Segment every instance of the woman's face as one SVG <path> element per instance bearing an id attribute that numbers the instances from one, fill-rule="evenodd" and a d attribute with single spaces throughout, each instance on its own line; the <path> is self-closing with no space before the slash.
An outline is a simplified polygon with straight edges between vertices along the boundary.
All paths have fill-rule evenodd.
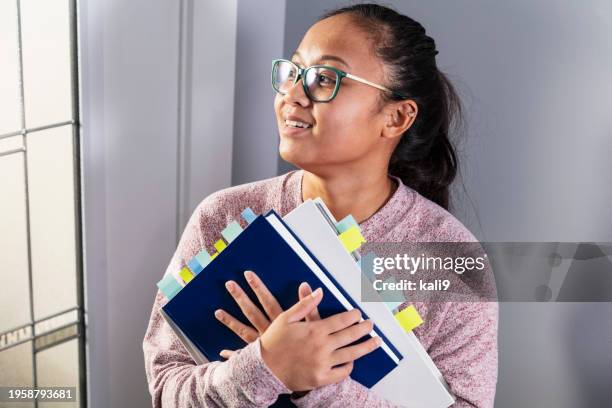
<path id="1" fill-rule="evenodd" d="M 322 174 L 336 166 L 341 165 L 387 161 L 396 141 L 381 137 L 381 132 L 384 122 L 384 113 L 379 110 L 380 90 L 344 77 L 337 95 L 330 103 L 311 102 L 303 91 L 301 78 L 286 95 L 276 94 L 274 105 L 280 136 L 279 152 L 283 159 L 301 168 Z M 386 86 L 382 63 L 373 53 L 371 44 L 366 35 L 345 15 L 338 15 L 318 22 L 308 30 L 291 60 L 302 68 L 317 64 L 330 65 L 375 83 Z M 312 124 L 311 128 L 301 129 L 287 127 L 285 121 L 287 117 Z"/>

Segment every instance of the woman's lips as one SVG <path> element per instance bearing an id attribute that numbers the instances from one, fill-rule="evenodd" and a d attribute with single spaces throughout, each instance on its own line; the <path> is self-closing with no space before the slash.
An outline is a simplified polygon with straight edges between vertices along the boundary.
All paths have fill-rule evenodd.
<path id="1" fill-rule="evenodd" d="M 284 135 L 291 136 L 300 136 L 304 135 L 308 133 L 312 130 L 313 127 L 303 128 L 287 126 L 284 122 L 281 131 Z"/>

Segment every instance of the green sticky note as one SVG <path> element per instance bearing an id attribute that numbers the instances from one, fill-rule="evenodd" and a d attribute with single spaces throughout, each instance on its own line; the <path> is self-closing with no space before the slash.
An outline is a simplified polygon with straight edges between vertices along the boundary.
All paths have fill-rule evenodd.
<path id="1" fill-rule="evenodd" d="M 385 303 L 389 310 L 392 311 L 404 303 L 405 302 L 395 301 L 385 301 Z"/>
<path id="2" fill-rule="evenodd" d="M 229 243 L 233 241 L 242 231 L 242 229 L 238 222 L 234 220 L 234 221 L 230 222 L 227 226 L 221 233 L 224 239 Z"/>
<path id="3" fill-rule="evenodd" d="M 195 258 L 202 267 L 202 268 L 206 267 L 211 260 L 212 259 L 211 257 L 206 250 L 202 249 L 195 257 Z"/>
<path id="4" fill-rule="evenodd" d="M 403 291 L 399 290 L 394 290 L 389 289 L 383 290 L 378 291 L 382 299 L 386 302 L 393 303 L 397 303 L 401 304 L 406 301 Z M 383 281 L 384 284 L 397 283 L 394 277 L 392 276 Z"/>
<path id="5" fill-rule="evenodd" d="M 178 281 L 170 273 L 162 278 L 157 284 L 157 286 L 167 299 L 170 300 L 183 288 Z"/>
<path id="6" fill-rule="evenodd" d="M 349 214 L 340 221 L 336 223 L 336 227 L 339 233 L 343 233 L 344 232 L 353 226 L 357 226 L 359 228 L 358 224 L 351 214 Z"/>

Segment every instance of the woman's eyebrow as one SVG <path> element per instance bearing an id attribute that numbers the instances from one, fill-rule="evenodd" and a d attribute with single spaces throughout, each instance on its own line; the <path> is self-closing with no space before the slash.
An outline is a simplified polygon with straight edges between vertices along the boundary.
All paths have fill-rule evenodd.
<path id="1" fill-rule="evenodd" d="M 318 58 L 315 63 L 318 62 L 326 60 L 331 60 L 339 62 L 343 64 L 347 67 L 350 68 L 350 66 L 346 61 L 339 57 L 334 55 L 326 54 Z M 303 60 L 300 54 L 296 51 L 293 55 L 292 58 L 293 60 L 293 57 L 297 57 L 301 59 L 303 62 Z"/>

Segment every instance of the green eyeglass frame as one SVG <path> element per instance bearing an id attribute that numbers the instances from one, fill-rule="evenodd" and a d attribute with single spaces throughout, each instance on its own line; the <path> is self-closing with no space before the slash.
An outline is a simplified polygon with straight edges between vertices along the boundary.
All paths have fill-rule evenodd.
<path id="1" fill-rule="evenodd" d="M 298 82 L 300 78 L 305 78 L 309 70 L 313 68 L 324 68 L 335 72 L 337 76 L 335 87 L 332 94 L 328 99 L 322 100 L 315 99 L 310 93 L 304 80 L 302 80 L 303 89 L 308 98 L 314 102 L 331 102 L 337 95 L 343 78 L 347 78 L 376 88 L 382 91 L 388 92 L 401 99 L 407 99 L 409 97 L 400 92 L 395 91 L 357 76 L 351 74 L 332 66 L 324 65 L 314 65 L 304 68 L 300 67 L 292 61 L 284 59 L 274 59 L 272 62 L 272 69 L 271 80 L 273 89 L 277 92 L 283 95 L 287 93 L 282 91 L 275 86 L 275 72 L 278 62 L 285 62 L 295 66 L 297 73 L 294 79 L 293 86 Z"/>

